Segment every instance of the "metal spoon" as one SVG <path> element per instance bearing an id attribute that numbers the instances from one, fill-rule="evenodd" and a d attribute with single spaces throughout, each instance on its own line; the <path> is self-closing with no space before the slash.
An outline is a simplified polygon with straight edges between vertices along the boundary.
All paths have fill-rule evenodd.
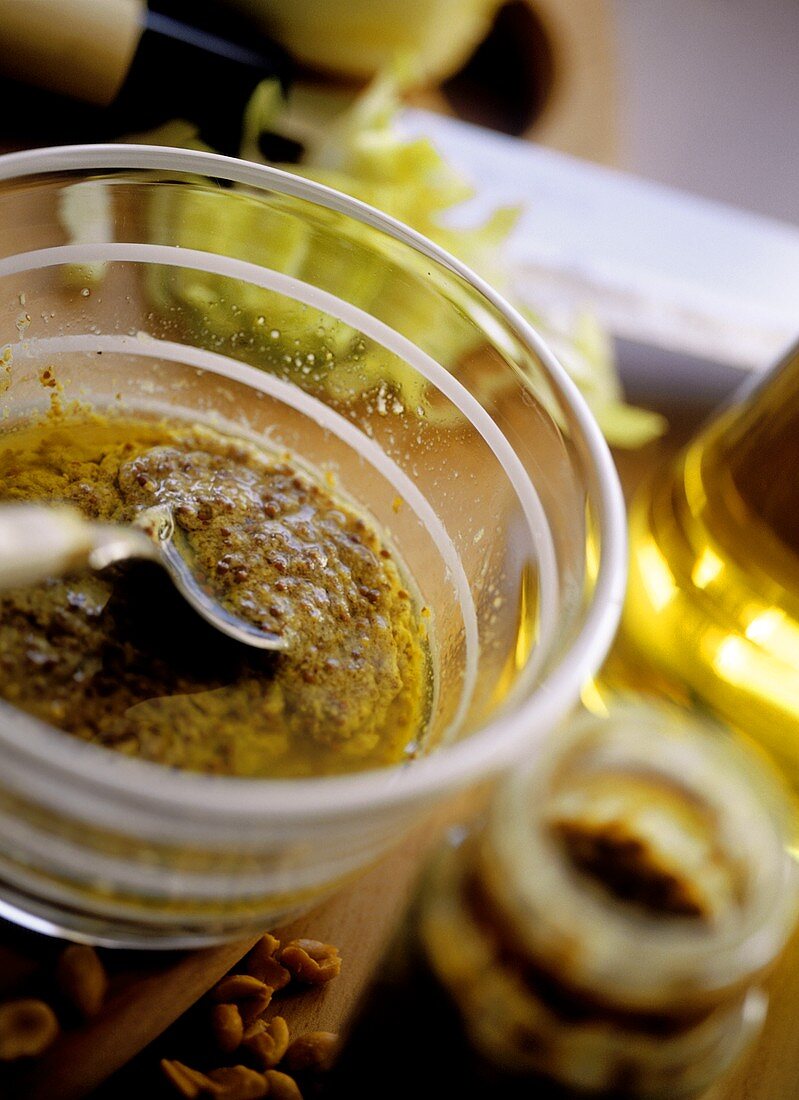
<path id="1" fill-rule="evenodd" d="M 222 605 L 194 572 L 176 544 L 176 526 L 169 506 L 157 506 L 143 511 L 131 525 L 97 523 L 89 520 L 72 507 L 9 503 L 0 505 L 0 589 L 38 583 L 47 578 L 83 568 L 98 570 L 128 559 L 146 559 L 162 565 L 183 597 L 208 622 L 223 633 L 246 645 L 265 650 L 282 650 L 288 647 L 286 639 L 240 617 Z"/>

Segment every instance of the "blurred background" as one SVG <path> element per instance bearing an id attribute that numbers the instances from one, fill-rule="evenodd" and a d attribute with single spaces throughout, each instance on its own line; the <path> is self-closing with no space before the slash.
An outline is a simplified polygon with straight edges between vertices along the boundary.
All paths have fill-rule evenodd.
<path id="1" fill-rule="evenodd" d="M 779 219 L 799 222 L 799 111 L 799 67 L 795 62 L 799 36 L 799 5 L 793 0 L 503 0 L 236 0 L 151 0 L 150 10 L 241 43 L 277 64 L 274 46 L 287 50 L 298 78 L 354 88 L 402 54 L 413 56 L 420 67 L 407 96 L 426 106 L 598 162 Z M 69 14 L 47 64 L 28 64 L 5 27 L 0 71 L 36 84 L 96 54 L 95 64 L 111 64 L 110 27 L 125 24 L 124 12 L 140 6 L 140 0 L 41 0 L 0 0 L 0 23 L 25 22 L 46 52 L 56 10 Z M 77 123 L 69 134 L 52 109 L 17 101 L 0 126 L 6 147 L 66 137 L 85 137 Z M 157 98 L 162 115 L 187 104 L 175 95 L 181 67 L 166 76 L 155 67 L 150 76 L 159 96 L 137 99 Z M 150 114 L 121 120 L 142 129 L 159 119 L 150 104 Z M 195 88 L 191 95 L 201 111 L 208 94 Z M 223 100 L 221 82 L 212 73 L 208 81 Z M 104 12 L 105 24 L 90 17 Z"/>
<path id="2" fill-rule="evenodd" d="M 619 165 L 649 177 L 774 217 L 799 222 L 799 110 L 799 66 L 796 61 L 799 44 L 799 5 L 793 0 L 660 0 L 659 4 L 636 0 L 611 0 L 610 15 L 614 22 L 619 86 L 623 93 L 618 99 Z"/>
<path id="3" fill-rule="evenodd" d="M 736 383 L 736 371 L 768 367 L 795 335 L 799 304 L 799 82 L 799 3 L 795 0 L 395 0 L 73 0 L 0 0 L 0 93 L 10 108 L 0 120 L 0 150 L 76 142 L 132 140 L 208 148 L 297 170 L 376 205 L 442 244 L 531 313 L 584 391 L 610 441 L 637 444 L 657 433 L 656 422 L 620 409 L 618 376 L 632 404 L 661 408 L 674 404 L 675 381 L 706 389 L 702 402 L 713 405 Z M 450 233 L 471 198 L 471 220 L 484 223 L 470 235 Z"/>

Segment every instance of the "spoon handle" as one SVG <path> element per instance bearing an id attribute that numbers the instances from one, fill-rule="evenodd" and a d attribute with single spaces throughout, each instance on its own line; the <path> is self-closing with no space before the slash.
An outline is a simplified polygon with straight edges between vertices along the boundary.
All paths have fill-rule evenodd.
<path id="1" fill-rule="evenodd" d="M 21 585 L 38 583 L 49 576 L 60 575 L 85 567 L 95 546 L 92 525 L 87 523 L 77 511 L 69 507 L 10 503 L 0 505 L 0 590 Z"/>

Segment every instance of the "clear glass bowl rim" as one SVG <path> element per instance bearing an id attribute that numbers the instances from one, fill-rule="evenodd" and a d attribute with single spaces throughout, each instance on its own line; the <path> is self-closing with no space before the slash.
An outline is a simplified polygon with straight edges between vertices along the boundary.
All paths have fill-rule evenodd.
<path id="1" fill-rule="evenodd" d="M 468 282 L 497 311 L 514 336 L 534 352 L 582 434 L 573 440 L 585 463 L 597 507 L 597 524 L 601 550 L 592 599 L 575 640 L 552 671 L 515 710 L 501 716 L 465 739 L 415 761 L 410 767 L 300 780 L 254 780 L 176 772 L 148 762 L 127 759 L 96 746 L 79 744 L 26 715 L 13 718 L 25 741 L 14 746 L 36 763 L 37 777 L 54 799 L 53 784 L 74 811 L 76 798 L 104 793 L 141 812 L 149 807 L 168 816 L 201 810 L 205 817 L 288 823 L 311 818 L 344 816 L 379 805 L 400 804 L 451 791 L 500 772 L 534 746 L 533 729 L 548 733 L 577 698 L 582 685 L 598 670 L 612 642 L 619 622 L 627 578 L 627 533 L 625 501 L 611 452 L 581 393 L 542 338 L 520 313 L 472 270 L 418 232 L 377 209 L 326 186 L 273 167 L 201 151 L 123 143 L 57 146 L 0 155 L 0 182 L 53 173 L 73 171 L 163 170 L 211 177 L 309 201 L 380 230 Z"/>

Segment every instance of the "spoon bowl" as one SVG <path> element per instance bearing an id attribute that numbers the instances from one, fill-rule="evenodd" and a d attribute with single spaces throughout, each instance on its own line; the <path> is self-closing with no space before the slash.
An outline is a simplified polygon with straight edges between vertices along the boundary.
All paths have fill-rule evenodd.
<path id="1" fill-rule="evenodd" d="M 144 559 L 158 563 L 166 570 L 178 591 L 201 617 L 221 632 L 243 644 L 263 650 L 281 651 L 287 648 L 287 639 L 235 614 L 226 607 L 206 577 L 193 570 L 187 548 L 178 545 L 179 532 L 170 508 L 165 505 L 157 505 L 142 512 L 131 525 L 98 523 L 88 520 L 77 509 L 60 505 L 3 504 L 0 508 L 0 589 L 38 583 L 47 578 L 82 568 L 101 570 L 128 559 Z"/>

